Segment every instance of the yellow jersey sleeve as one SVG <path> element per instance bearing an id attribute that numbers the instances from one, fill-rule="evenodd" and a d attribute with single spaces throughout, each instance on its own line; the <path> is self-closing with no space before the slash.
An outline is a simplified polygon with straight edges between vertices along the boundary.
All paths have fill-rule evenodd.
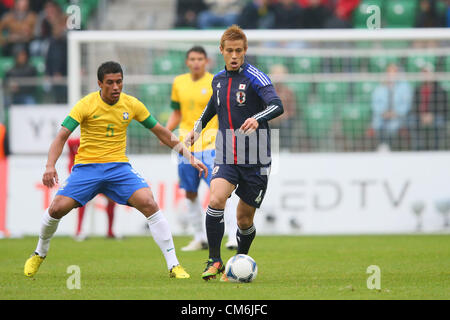
<path id="1" fill-rule="evenodd" d="M 84 101 L 84 99 L 82 99 L 72 108 L 69 114 L 70 117 L 75 120 L 80 124 L 83 122 L 86 116 L 86 112 L 87 110 L 86 105 Z"/>
<path id="2" fill-rule="evenodd" d="M 137 99 L 135 99 L 134 104 L 135 114 L 134 118 L 138 121 L 141 122 L 146 120 L 151 115 L 150 113 L 142 102 Z"/>

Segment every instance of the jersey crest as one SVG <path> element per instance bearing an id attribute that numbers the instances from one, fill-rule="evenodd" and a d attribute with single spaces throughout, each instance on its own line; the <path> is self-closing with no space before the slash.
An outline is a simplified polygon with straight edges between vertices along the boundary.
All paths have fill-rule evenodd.
<path id="1" fill-rule="evenodd" d="M 245 104 L 246 100 L 246 95 L 244 91 L 237 91 L 236 94 L 236 101 L 237 101 L 239 106 L 243 106 Z"/>

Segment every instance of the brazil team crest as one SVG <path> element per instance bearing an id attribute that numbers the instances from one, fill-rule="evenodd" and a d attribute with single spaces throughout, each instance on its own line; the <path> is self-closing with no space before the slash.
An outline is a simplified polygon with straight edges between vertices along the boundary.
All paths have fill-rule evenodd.
<path id="1" fill-rule="evenodd" d="M 236 96 L 236 101 L 238 102 L 239 106 L 243 106 L 245 104 L 246 100 L 246 95 L 244 91 L 237 91 Z"/>
<path id="2" fill-rule="evenodd" d="M 128 112 L 124 112 L 123 114 L 123 118 L 124 120 L 128 120 L 129 118 L 129 113 Z"/>

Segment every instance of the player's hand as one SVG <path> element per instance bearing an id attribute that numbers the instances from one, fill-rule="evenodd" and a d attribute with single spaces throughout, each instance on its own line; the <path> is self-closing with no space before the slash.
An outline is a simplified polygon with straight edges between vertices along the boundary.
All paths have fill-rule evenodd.
<path id="1" fill-rule="evenodd" d="M 188 147 L 192 146 L 198 138 L 199 138 L 200 134 L 195 132 L 196 131 L 192 130 L 187 135 L 184 141 L 184 144 Z"/>
<path id="2" fill-rule="evenodd" d="M 58 176 L 57 172 L 54 166 L 47 166 L 45 172 L 44 172 L 42 181 L 44 185 L 50 188 L 54 187 L 55 185 L 59 183 Z"/>
<path id="3" fill-rule="evenodd" d="M 253 133 L 259 126 L 259 124 L 257 120 L 253 118 L 249 118 L 245 120 L 245 121 L 242 125 L 239 130 L 240 133 L 247 134 L 247 135 Z"/>
<path id="4" fill-rule="evenodd" d="M 191 154 L 190 161 L 191 165 L 199 171 L 199 178 L 200 176 L 201 178 L 203 173 L 206 179 L 208 176 L 208 168 L 199 160 L 192 155 Z"/>

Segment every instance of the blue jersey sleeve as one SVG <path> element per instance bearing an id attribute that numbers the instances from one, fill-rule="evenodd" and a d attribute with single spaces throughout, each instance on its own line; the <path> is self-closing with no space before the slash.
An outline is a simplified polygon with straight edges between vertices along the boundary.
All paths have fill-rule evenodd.
<path id="1" fill-rule="evenodd" d="M 272 101 L 279 98 L 275 91 L 275 90 L 269 77 L 263 72 L 259 70 L 253 66 L 249 64 L 246 71 L 247 75 L 251 80 L 251 85 L 258 95 L 264 102 L 267 105 Z"/>
<path id="2" fill-rule="evenodd" d="M 279 96 L 277 94 L 273 85 L 269 85 L 259 89 L 258 95 L 259 95 L 266 105 L 269 105 L 272 101 L 276 100 L 280 100 Z"/>
<path id="3" fill-rule="evenodd" d="M 216 109 L 214 105 L 214 100 L 212 95 L 207 105 L 202 113 L 200 117 L 195 123 L 194 127 L 194 131 L 199 133 L 205 128 L 208 123 L 216 114 Z"/>
<path id="4" fill-rule="evenodd" d="M 269 78 L 264 73 L 260 72 L 258 77 L 254 77 L 252 85 L 258 95 L 267 106 L 265 110 L 254 115 L 253 116 L 259 123 L 270 120 L 279 116 L 284 112 L 283 105 L 272 83 Z"/>

